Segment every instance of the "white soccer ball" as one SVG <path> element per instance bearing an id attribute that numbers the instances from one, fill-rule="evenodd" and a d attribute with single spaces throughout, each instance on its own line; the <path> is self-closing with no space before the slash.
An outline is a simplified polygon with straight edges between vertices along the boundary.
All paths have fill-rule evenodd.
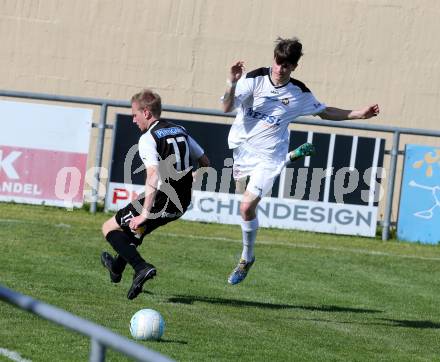
<path id="1" fill-rule="evenodd" d="M 135 313 L 132 317 L 130 321 L 130 331 L 133 338 L 139 340 L 159 340 L 162 336 L 164 332 L 165 327 L 165 323 L 163 318 L 160 313 L 154 310 L 150 309 L 142 309 Z"/>

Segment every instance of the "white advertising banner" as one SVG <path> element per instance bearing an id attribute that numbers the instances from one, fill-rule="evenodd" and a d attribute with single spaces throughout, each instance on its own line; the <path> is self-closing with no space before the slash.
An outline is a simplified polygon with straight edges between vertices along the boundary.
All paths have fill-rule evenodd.
<path id="1" fill-rule="evenodd" d="M 377 207 L 371 206 L 289 199 L 264 197 L 258 207 L 258 213 L 259 225 L 263 227 L 271 227 L 350 235 L 375 236 L 377 216 Z M 194 191 L 190 207 L 182 218 L 186 220 L 210 222 L 229 224 L 240 224 L 239 210 L 241 195 L 234 194 L 200 191 Z M 143 186 L 135 185 L 127 185 L 120 183 L 110 183 L 107 191 L 106 208 L 115 211 L 124 206 L 143 191 Z"/>
<path id="2" fill-rule="evenodd" d="M 105 205 L 105 209 L 109 211 L 116 211 L 125 206 L 130 202 L 137 198 L 138 195 L 144 191 L 145 185 L 136 185 L 120 183 L 110 182 L 106 193 Z"/>
<path id="3" fill-rule="evenodd" d="M 9 201 L 70 207 L 83 205 L 83 193 L 92 120 L 92 110 L 86 109 L 30 103 L 5 101 L 0 101 L 0 201 Z"/>

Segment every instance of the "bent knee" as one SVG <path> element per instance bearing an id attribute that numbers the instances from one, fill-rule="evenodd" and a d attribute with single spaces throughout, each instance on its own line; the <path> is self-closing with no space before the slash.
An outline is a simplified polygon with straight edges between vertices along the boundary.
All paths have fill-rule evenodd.
<path id="1" fill-rule="evenodd" d="M 249 204 L 247 203 L 242 202 L 240 205 L 240 214 L 242 215 L 247 213 L 249 209 Z"/>
<path id="2" fill-rule="evenodd" d="M 240 214 L 244 220 L 250 220 L 254 218 L 255 216 L 255 207 L 253 207 L 253 205 L 249 203 L 241 203 L 240 206 Z"/>
<path id="3" fill-rule="evenodd" d="M 246 191 L 240 204 L 240 213 L 242 217 L 245 221 L 253 220 L 256 216 L 256 212 L 257 206 L 261 198 L 254 195 L 253 194 Z"/>
<path id="4" fill-rule="evenodd" d="M 102 224 L 102 232 L 104 236 L 105 238 L 109 232 L 115 230 L 121 230 L 120 226 L 117 223 L 115 218 L 113 217 Z"/>
<path id="5" fill-rule="evenodd" d="M 103 235 L 105 238 L 110 230 L 107 224 L 107 222 L 104 222 L 101 229 Z"/>

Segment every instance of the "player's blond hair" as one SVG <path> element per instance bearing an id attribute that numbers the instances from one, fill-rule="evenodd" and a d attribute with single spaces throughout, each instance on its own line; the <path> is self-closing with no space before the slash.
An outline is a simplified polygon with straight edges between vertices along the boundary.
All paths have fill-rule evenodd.
<path id="1" fill-rule="evenodd" d="M 136 102 L 140 109 L 148 108 L 152 115 L 157 119 L 159 119 L 162 111 L 161 97 L 156 93 L 149 89 L 145 89 L 140 92 L 133 95 L 131 99 L 131 103 Z"/>

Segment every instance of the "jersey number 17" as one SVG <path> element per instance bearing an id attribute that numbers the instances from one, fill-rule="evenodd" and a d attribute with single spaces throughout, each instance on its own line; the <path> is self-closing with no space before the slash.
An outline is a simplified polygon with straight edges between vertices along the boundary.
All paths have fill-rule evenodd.
<path id="1" fill-rule="evenodd" d="M 189 147 L 187 141 L 185 137 L 181 136 L 182 137 L 170 138 L 167 139 L 167 143 L 172 145 L 173 149 L 176 159 L 176 171 L 180 171 L 185 170 L 189 167 Z M 182 155 L 181 150 L 182 152 L 183 150 L 183 158 Z M 181 145 L 180 149 L 179 145 Z"/>

